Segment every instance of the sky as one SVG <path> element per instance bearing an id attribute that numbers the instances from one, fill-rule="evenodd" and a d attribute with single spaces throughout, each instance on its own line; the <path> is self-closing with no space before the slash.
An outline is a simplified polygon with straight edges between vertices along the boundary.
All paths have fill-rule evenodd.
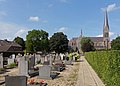
<path id="1" fill-rule="evenodd" d="M 80 36 L 81 30 L 82 28 L 83 36 L 93 36 L 97 37 L 98 36 L 102 36 L 103 32 L 104 14 L 106 13 L 103 11 L 107 10 L 108 12 L 108 14 L 110 34 L 111 39 L 113 39 L 120 35 L 120 0 L 0 0 L 0 39 L 5 39 L 12 40 L 16 37 L 19 36 L 25 39 L 26 39 L 26 35 L 29 33 L 27 32 L 33 30 L 31 29 L 41 30 L 41 29 L 49 33 L 49 37 L 51 37 L 54 33 L 59 32 L 63 32 L 66 36 L 67 34 L 68 39 L 72 39 L 71 38 Z"/>

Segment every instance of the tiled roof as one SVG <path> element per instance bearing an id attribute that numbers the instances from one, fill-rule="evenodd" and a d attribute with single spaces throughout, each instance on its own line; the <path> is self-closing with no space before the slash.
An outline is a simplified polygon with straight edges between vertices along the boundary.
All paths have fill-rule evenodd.
<path id="1" fill-rule="evenodd" d="M 0 40 L 0 51 L 8 51 L 10 47 L 14 46 L 15 47 L 22 47 L 22 46 L 14 42 L 5 40 Z"/>
<path id="2" fill-rule="evenodd" d="M 92 40 L 90 41 L 97 42 L 103 42 L 103 37 L 88 37 Z"/>

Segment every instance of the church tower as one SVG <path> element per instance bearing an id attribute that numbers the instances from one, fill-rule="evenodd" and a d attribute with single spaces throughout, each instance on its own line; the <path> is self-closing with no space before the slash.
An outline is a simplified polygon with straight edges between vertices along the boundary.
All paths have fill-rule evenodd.
<path id="1" fill-rule="evenodd" d="M 103 35 L 104 47 L 107 49 L 111 48 L 110 47 L 110 43 L 109 30 L 108 18 L 107 11 L 105 11 L 104 21 L 103 30 Z"/>

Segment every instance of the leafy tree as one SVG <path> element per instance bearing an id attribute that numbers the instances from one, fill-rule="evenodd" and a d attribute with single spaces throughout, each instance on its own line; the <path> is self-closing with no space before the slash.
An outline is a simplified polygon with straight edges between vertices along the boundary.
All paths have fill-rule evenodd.
<path id="1" fill-rule="evenodd" d="M 95 50 L 94 49 L 94 43 L 89 39 L 91 38 L 86 37 L 84 37 L 82 38 L 80 44 L 81 42 L 81 48 L 83 52 L 87 52 Z"/>
<path id="2" fill-rule="evenodd" d="M 54 33 L 54 34 L 50 39 L 49 44 L 50 42 L 50 50 L 53 51 L 57 52 L 58 53 L 63 53 L 67 51 L 68 51 L 68 41 L 67 36 L 62 33 L 64 32 L 56 32 L 58 33 Z"/>
<path id="3" fill-rule="evenodd" d="M 26 49 L 25 48 L 25 40 L 24 42 L 23 38 L 19 37 L 16 37 L 13 41 L 17 43 L 22 46 L 22 50 Z"/>
<path id="4" fill-rule="evenodd" d="M 40 30 L 31 30 L 33 31 L 28 31 L 28 35 L 26 37 L 26 49 L 29 53 L 29 51 L 35 51 L 33 52 L 38 51 L 44 51 L 44 52 L 48 51 L 49 47 L 48 34 L 46 31 Z"/>
<path id="5" fill-rule="evenodd" d="M 120 37 L 119 35 L 116 39 L 112 40 L 111 44 L 111 48 L 115 50 L 120 50 Z"/>

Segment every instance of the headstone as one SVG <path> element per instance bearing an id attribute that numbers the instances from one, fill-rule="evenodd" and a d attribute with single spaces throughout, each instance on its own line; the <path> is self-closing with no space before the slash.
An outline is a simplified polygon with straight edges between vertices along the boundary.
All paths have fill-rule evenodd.
<path id="1" fill-rule="evenodd" d="M 15 60 L 16 59 L 12 58 L 12 55 L 11 58 L 8 58 L 8 65 L 12 64 L 12 62 L 13 64 Z"/>
<path id="2" fill-rule="evenodd" d="M 12 58 L 15 59 L 15 54 L 12 54 Z"/>
<path id="3" fill-rule="evenodd" d="M 48 58 L 49 57 L 45 56 L 45 61 L 48 61 Z"/>
<path id="4" fill-rule="evenodd" d="M 64 56 L 65 55 L 60 53 L 61 60 L 64 60 L 63 56 L 64 58 Z"/>
<path id="5" fill-rule="evenodd" d="M 52 67 L 53 62 L 52 55 L 50 55 L 50 66 Z"/>
<path id="6" fill-rule="evenodd" d="M 45 58 L 43 57 L 41 57 L 41 63 L 43 64 L 45 62 Z"/>
<path id="7" fill-rule="evenodd" d="M 28 70 L 33 70 L 35 65 L 35 56 L 34 55 L 30 55 L 29 57 L 28 66 Z"/>
<path id="8" fill-rule="evenodd" d="M 19 59 L 18 67 L 19 71 L 19 75 L 26 76 L 28 76 L 28 61 L 26 61 L 24 56 Z"/>
<path id="9" fill-rule="evenodd" d="M 19 55 L 16 55 L 16 62 L 18 63 L 21 57 L 22 57 L 21 54 L 17 54 Z"/>
<path id="10" fill-rule="evenodd" d="M 72 65 L 72 58 L 66 57 L 65 64 L 66 65 Z"/>
<path id="11" fill-rule="evenodd" d="M 45 66 L 41 66 L 39 69 L 39 78 L 44 79 L 51 79 L 50 75 L 51 73 L 51 67 L 47 65 L 43 65 Z"/>
<path id="12" fill-rule="evenodd" d="M 3 54 L 1 52 L 0 57 L 0 68 L 3 68 Z"/>
<path id="13" fill-rule="evenodd" d="M 56 60 L 55 59 L 54 64 L 52 68 L 53 71 L 60 71 L 60 72 L 64 70 L 65 68 L 65 64 L 61 61 L 63 60 Z"/>
<path id="14" fill-rule="evenodd" d="M 40 58 L 42 57 L 38 54 L 35 54 L 35 63 L 36 65 L 38 61 L 42 61 L 41 60 Z"/>
<path id="15" fill-rule="evenodd" d="M 6 76 L 5 79 L 5 86 L 27 86 L 27 77 L 25 76 Z"/>
<path id="16" fill-rule="evenodd" d="M 47 56 L 46 54 L 45 59 L 43 64 L 45 65 L 49 65 L 50 63 L 50 61 L 48 55 Z"/>
<path id="17" fill-rule="evenodd" d="M 73 56 L 73 61 L 77 61 L 77 57 L 75 56 Z"/>

